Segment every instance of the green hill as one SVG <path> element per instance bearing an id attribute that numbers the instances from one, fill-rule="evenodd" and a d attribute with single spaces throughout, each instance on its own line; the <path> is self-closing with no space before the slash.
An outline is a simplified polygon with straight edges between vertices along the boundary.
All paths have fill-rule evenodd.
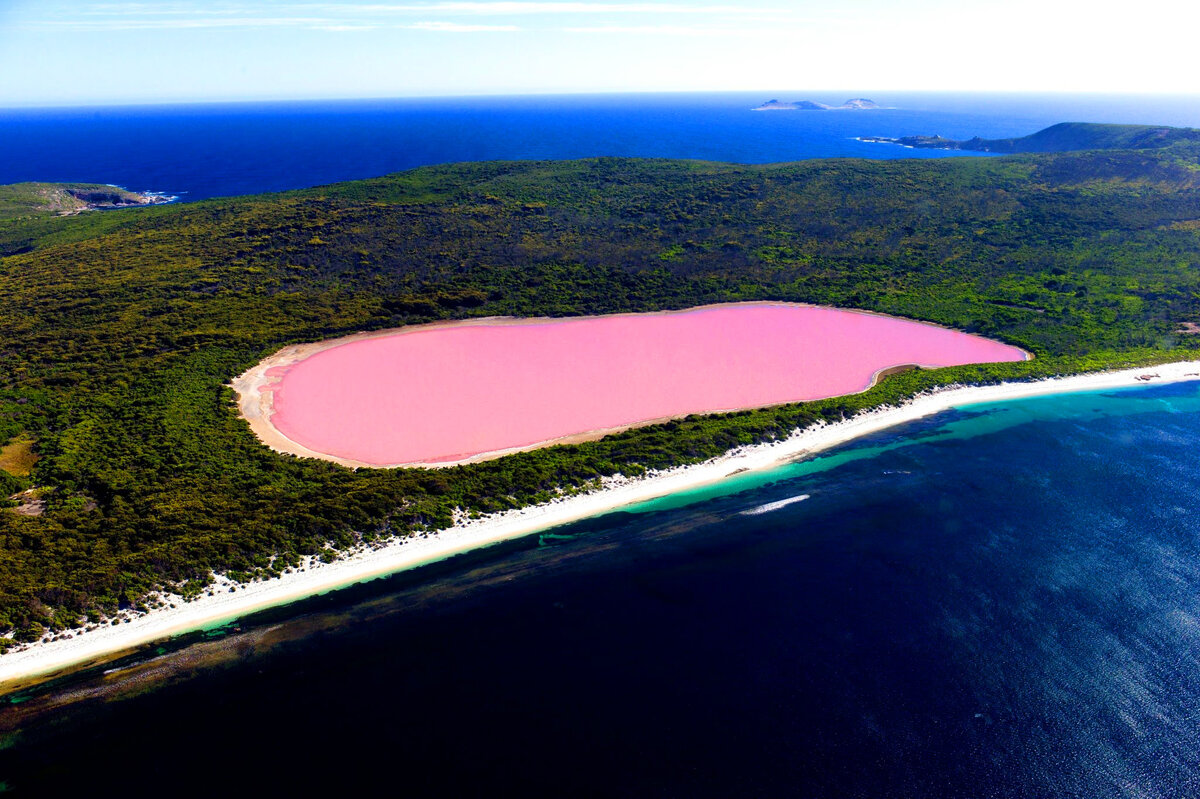
<path id="1" fill-rule="evenodd" d="M 1060 123 L 1020 138 L 952 140 L 936 136 L 914 136 L 895 139 L 876 137 L 867 140 L 895 143 L 920 149 L 962 150 L 1010 154 L 1125 149 L 1151 149 L 1167 147 L 1179 143 L 1200 143 L 1200 129 L 1159 126 L 1080 123 Z"/>
<path id="2" fill-rule="evenodd" d="M 0 510 L 0 633 L 26 641 L 138 603 L 156 587 L 196 593 L 214 569 L 245 579 L 276 574 L 310 553 L 334 558 L 333 548 L 447 526 L 454 508 L 485 512 L 531 503 L 613 473 L 694 461 L 946 382 L 992 380 L 1197 356 L 1196 339 L 1178 333 L 1184 322 L 1200 322 L 1200 157 L 1176 144 L 1165 148 L 976 159 L 869 161 L 833 160 L 762 166 L 622 159 L 451 165 L 304 191 L 99 214 L 0 221 L 0 443 L 36 441 L 19 473 L 0 473 L 4 495 L 32 487 L 45 505 L 40 517 Z M 884 311 L 998 337 L 1036 352 L 1034 362 L 904 373 L 857 397 L 661 424 L 578 445 L 556 447 L 448 470 L 358 470 L 274 454 L 259 443 L 235 413 L 228 380 L 286 343 L 433 320 L 481 315 L 565 315 L 678 308 L 709 302 L 760 299 L 803 301 Z"/>

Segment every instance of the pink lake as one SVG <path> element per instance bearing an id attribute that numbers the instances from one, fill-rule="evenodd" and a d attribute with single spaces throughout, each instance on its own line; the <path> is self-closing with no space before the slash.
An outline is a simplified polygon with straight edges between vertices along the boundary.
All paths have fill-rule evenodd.
<path id="1" fill-rule="evenodd" d="M 928 324 L 846 310 L 785 304 L 744 304 L 700 308 L 682 312 L 521 321 L 496 320 L 414 328 L 339 344 L 275 371 L 272 425 L 287 438 L 317 452 L 364 465 L 432 464 L 452 462 L 687 414 L 751 408 L 865 391 L 879 370 L 911 363 L 928 367 L 1024 360 L 1026 354 L 1016 347 Z"/>

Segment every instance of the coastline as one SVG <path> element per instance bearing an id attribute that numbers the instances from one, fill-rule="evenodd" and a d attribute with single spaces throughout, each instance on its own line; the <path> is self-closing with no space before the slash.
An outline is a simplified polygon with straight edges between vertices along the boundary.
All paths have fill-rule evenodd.
<path id="1" fill-rule="evenodd" d="M 275 579 L 240 585 L 219 577 L 214 589 L 189 602 L 170 596 L 162 598 L 173 607 L 157 608 L 92 630 L 70 632 L 53 641 L 35 643 L 0 656 L 0 692 L 14 687 L 11 683 L 107 660 L 146 643 L 233 620 L 249 613 L 356 584 L 655 498 L 717 482 L 743 472 L 770 469 L 867 435 L 959 406 L 1045 395 L 1200 380 L 1200 361 L 1186 361 L 1134 369 L 983 386 L 953 386 L 920 395 L 900 406 L 887 406 L 868 411 L 841 422 L 808 427 L 779 441 L 740 448 L 708 461 L 649 474 L 639 478 L 609 477 L 603 488 L 473 520 L 461 520 L 453 527 L 373 548 L 358 549 L 329 564 L 310 561 L 302 571 L 293 571 Z"/>

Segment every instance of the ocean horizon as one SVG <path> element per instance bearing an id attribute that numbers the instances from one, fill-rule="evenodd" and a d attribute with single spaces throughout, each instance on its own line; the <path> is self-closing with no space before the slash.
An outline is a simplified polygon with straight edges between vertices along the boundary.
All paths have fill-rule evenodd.
<path id="1" fill-rule="evenodd" d="M 1200 104 L 1194 96 L 1048 95 L 796 91 L 774 93 L 536 95 L 285 102 L 261 102 L 0 109 L 0 184 L 28 181 L 95 182 L 178 196 L 184 201 L 294 189 L 377 176 L 416 167 L 465 161 L 568 159 L 596 157 L 681 158 L 757 164 L 834 157 L 879 159 L 977 157 L 978 153 L 917 150 L 856 140 L 861 136 L 941 135 L 953 138 L 1022 136 L 1062 121 L 1200 126 Z M 752 112 L 752 108 L 768 99 L 810 99 L 835 105 L 862 95 L 886 107 L 877 110 Z"/>

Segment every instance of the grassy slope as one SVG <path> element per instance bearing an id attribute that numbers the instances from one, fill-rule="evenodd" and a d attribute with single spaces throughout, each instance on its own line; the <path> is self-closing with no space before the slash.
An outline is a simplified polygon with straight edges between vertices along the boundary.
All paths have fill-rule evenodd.
<path id="1" fill-rule="evenodd" d="M 1192 339 L 1175 335 L 1180 324 L 1200 316 L 1200 159 L 1196 150 L 1173 149 L 930 161 L 819 161 L 761 167 L 647 160 L 463 164 L 299 192 L 0 225 L 0 364 L 0 442 L 28 432 L 39 439 L 32 484 L 49 488 L 47 514 L 37 519 L 0 512 L 0 624 L 22 639 L 79 622 L 82 610 L 133 604 L 156 585 L 195 590 L 211 569 L 267 575 L 327 546 L 445 525 L 455 505 L 485 512 L 544 499 L 557 488 L 583 485 L 600 475 L 694 460 L 949 380 L 987 380 L 1193 355 Z M 665 308 L 744 298 L 798 300 L 881 310 L 993 335 L 1031 349 L 1040 357 L 1028 364 L 905 373 L 860 397 L 679 422 L 440 472 L 349 470 L 273 454 L 258 444 L 232 409 L 227 380 L 284 343 L 441 318 L 502 314 L 573 314 Z"/>
<path id="2" fill-rule="evenodd" d="M 0 470 L 6 472 L 15 477 L 26 477 L 30 474 L 37 459 L 34 449 L 35 441 L 27 435 L 22 435 L 14 438 L 0 447 Z"/>

